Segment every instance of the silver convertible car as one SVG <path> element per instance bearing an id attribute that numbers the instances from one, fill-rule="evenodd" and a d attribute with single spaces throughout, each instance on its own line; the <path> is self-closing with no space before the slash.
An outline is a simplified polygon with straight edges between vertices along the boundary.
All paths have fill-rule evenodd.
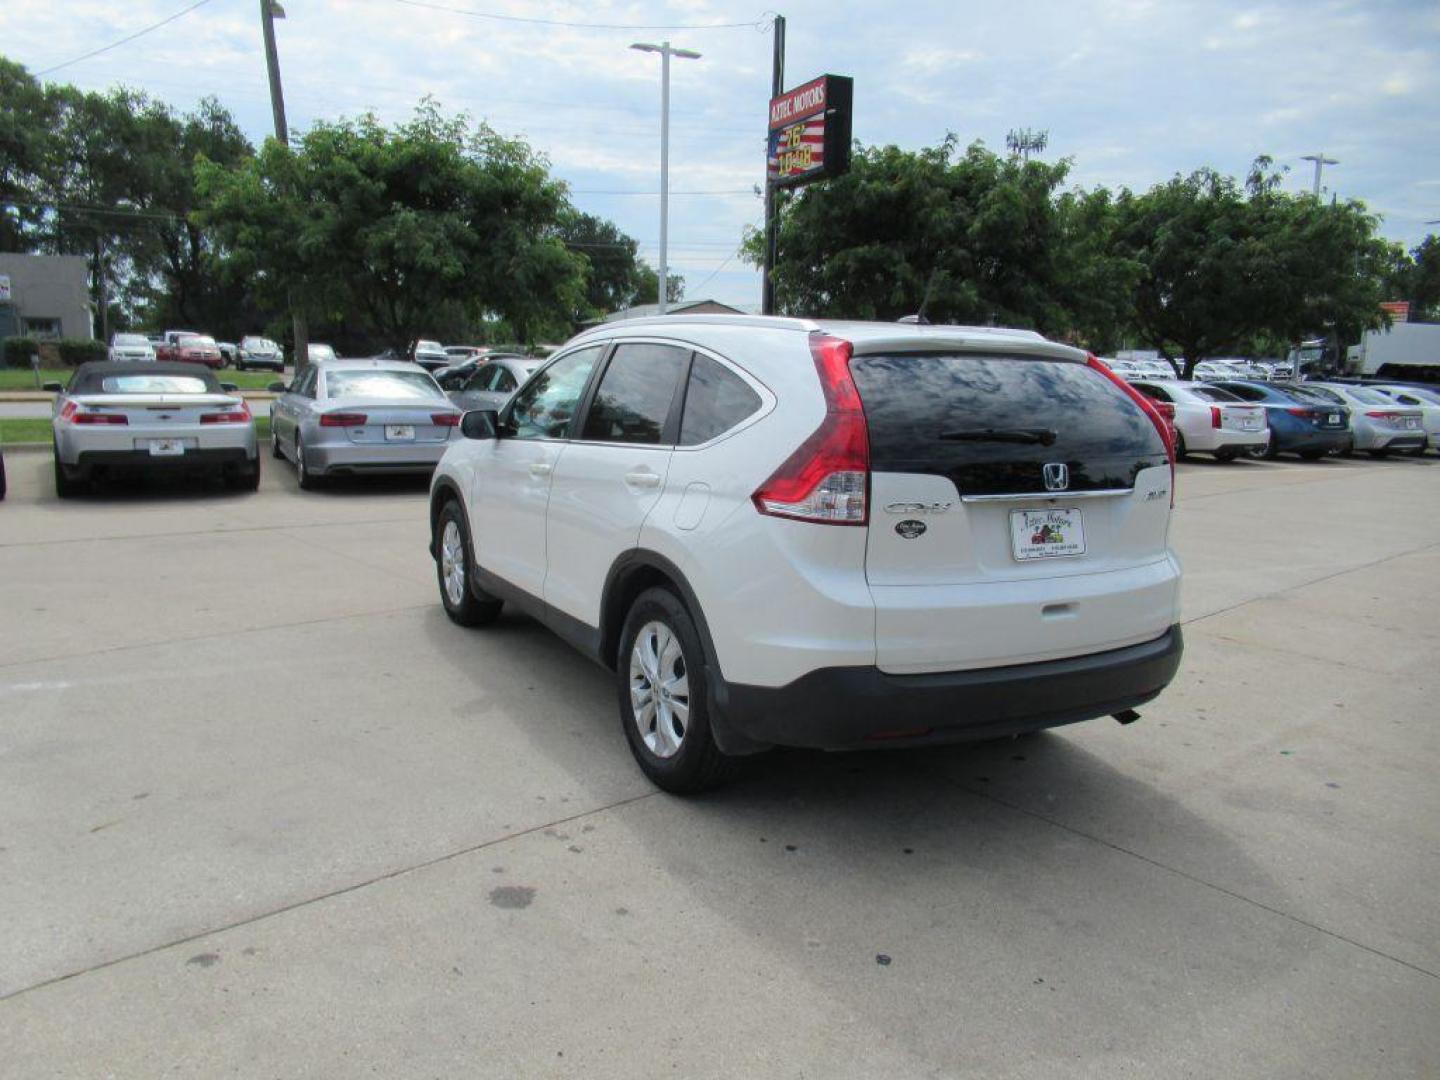
<path id="1" fill-rule="evenodd" d="M 261 475 L 253 415 L 243 398 L 231 392 L 235 387 L 219 383 L 211 370 L 197 363 L 107 362 L 82 363 L 65 387 L 49 382 L 44 387 L 56 392 L 52 416 L 56 492 L 61 499 L 75 494 L 101 470 L 219 470 L 233 487 L 255 491 Z"/>
<path id="2" fill-rule="evenodd" d="M 451 403 L 430 374 L 408 362 L 371 359 L 335 359 L 312 364 L 289 386 L 275 382 L 270 388 L 281 393 L 271 408 L 272 456 L 294 461 L 300 487 L 308 490 L 341 473 L 431 473 L 452 439 L 458 439 L 461 410 Z"/>

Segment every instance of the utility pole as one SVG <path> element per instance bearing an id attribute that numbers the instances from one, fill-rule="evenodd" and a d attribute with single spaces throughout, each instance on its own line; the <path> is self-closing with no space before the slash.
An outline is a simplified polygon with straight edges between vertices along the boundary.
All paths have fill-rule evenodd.
<path id="1" fill-rule="evenodd" d="M 661 144 L 660 239 L 658 281 L 658 314 L 666 315 L 668 284 L 668 169 L 670 61 L 672 57 L 687 59 L 700 59 L 701 53 L 674 47 L 667 41 L 659 45 L 634 42 L 630 47 L 635 50 L 660 54 L 662 58 Z"/>
<path id="2" fill-rule="evenodd" d="M 1323 167 L 1327 165 L 1339 165 L 1339 160 L 1327 158 L 1323 153 L 1302 156 L 1301 160 L 1314 162 L 1313 194 L 1318 198 L 1321 192 L 1321 180 Z"/>
<path id="3" fill-rule="evenodd" d="M 276 140 L 288 148 L 288 131 L 274 30 L 274 18 L 285 18 L 285 12 L 278 0 L 259 0 Z M 293 324 L 293 365 L 297 378 L 308 363 L 308 329 L 305 315 L 295 303 L 293 293 L 289 298 Z"/>
<path id="4" fill-rule="evenodd" d="M 765 228 L 763 269 L 762 274 L 762 314 L 771 315 L 775 314 L 775 293 L 773 277 L 778 257 L 778 191 L 768 174 L 768 148 L 770 136 L 767 124 L 767 170 L 764 205 Z M 776 15 L 773 22 L 772 99 L 784 93 L 785 29 L 786 23 L 784 16 Z"/>

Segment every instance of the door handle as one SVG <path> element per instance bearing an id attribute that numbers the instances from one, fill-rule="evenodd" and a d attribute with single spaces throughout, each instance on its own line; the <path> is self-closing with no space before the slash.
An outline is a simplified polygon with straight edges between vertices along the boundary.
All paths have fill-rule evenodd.
<path id="1" fill-rule="evenodd" d="M 661 476 L 647 469 L 637 469 L 627 473 L 625 479 L 627 486 L 645 488 L 655 488 L 661 483 Z"/>
<path id="2" fill-rule="evenodd" d="M 552 471 L 552 465 L 547 463 L 532 463 L 529 467 L 529 471 L 533 477 L 542 478 L 550 475 Z"/>

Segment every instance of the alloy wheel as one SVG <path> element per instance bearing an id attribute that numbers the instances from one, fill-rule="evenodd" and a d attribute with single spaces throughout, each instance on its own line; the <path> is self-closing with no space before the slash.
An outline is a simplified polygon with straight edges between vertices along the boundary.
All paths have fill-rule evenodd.
<path id="1" fill-rule="evenodd" d="M 629 681 L 633 720 L 646 748 L 659 758 L 669 759 L 680 751 L 689 726 L 690 694 L 688 683 L 688 668 L 679 638 L 670 627 L 659 621 L 650 621 L 642 627 L 635 639 L 629 663 Z"/>
<path id="2" fill-rule="evenodd" d="M 465 579 L 465 554 L 462 536 L 457 522 L 450 520 L 445 523 L 441 541 L 441 568 L 446 597 L 452 607 L 459 607 L 464 599 Z"/>

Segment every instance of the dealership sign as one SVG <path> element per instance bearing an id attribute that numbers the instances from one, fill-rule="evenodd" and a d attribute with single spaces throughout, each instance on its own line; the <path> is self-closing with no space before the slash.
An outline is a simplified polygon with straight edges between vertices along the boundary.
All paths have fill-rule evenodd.
<path id="1" fill-rule="evenodd" d="M 767 163 L 767 178 L 770 183 L 781 187 L 798 186 L 819 179 L 841 175 L 849 169 L 853 80 L 848 77 L 824 75 L 770 100 Z"/>

